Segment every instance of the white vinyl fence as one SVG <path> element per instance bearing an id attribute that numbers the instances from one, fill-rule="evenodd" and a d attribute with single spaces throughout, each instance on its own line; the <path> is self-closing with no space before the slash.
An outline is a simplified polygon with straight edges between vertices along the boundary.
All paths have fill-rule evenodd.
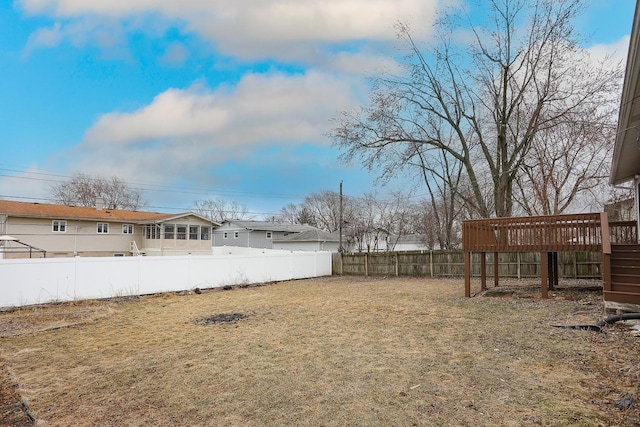
<path id="1" fill-rule="evenodd" d="M 0 307 L 20 306 L 51 302 L 150 294 L 199 288 L 204 289 L 231 285 L 260 283 L 331 275 L 331 252 L 300 252 L 224 247 L 214 249 L 214 255 L 192 256 L 118 257 L 30 259 L 0 259 Z"/>

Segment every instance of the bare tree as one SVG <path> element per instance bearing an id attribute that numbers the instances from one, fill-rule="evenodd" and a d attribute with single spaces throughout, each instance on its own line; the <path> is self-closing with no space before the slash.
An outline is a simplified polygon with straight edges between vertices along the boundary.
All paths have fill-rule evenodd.
<path id="1" fill-rule="evenodd" d="M 516 183 L 519 193 L 516 197 L 517 202 L 527 215 L 544 215 L 561 214 L 576 205 L 576 201 L 579 197 L 582 206 L 589 204 L 583 199 L 591 195 L 601 199 L 602 185 L 609 176 L 610 157 L 615 137 L 615 124 L 606 125 L 606 119 L 578 122 L 569 121 L 556 126 L 545 135 L 546 141 L 536 138 L 519 174 L 516 178 Z M 600 204 L 604 204 L 605 200 L 600 200 Z"/>
<path id="2" fill-rule="evenodd" d="M 415 232 L 424 236 L 423 243 L 430 249 L 451 249 L 460 248 L 461 242 L 461 231 L 462 211 L 450 211 L 445 200 L 440 200 L 424 199 L 418 206 L 415 211 L 413 220 Z M 444 222 L 442 217 L 446 217 Z"/>
<path id="3" fill-rule="evenodd" d="M 136 210 L 144 206 L 145 203 L 142 197 L 142 192 L 138 189 L 130 187 L 129 185 L 115 176 L 109 179 L 100 177 L 95 177 L 79 172 L 73 175 L 69 181 L 58 183 L 51 186 L 51 191 L 54 199 L 57 203 L 74 206 L 80 206 L 95 207 L 98 199 L 101 199 L 106 209 L 117 209 Z"/>
<path id="4" fill-rule="evenodd" d="M 323 191 L 318 193 L 313 193 L 304 198 L 303 207 L 311 218 L 312 217 L 316 227 L 331 232 L 339 231 L 340 219 L 340 194 L 333 191 Z M 342 213 L 343 223 L 349 224 L 354 222 L 355 214 L 355 205 L 353 199 L 347 196 L 343 196 Z"/>
<path id="5" fill-rule="evenodd" d="M 303 204 L 299 204 L 289 203 L 281 209 L 281 211 L 277 218 L 278 221 L 291 223 L 296 224 L 305 224 L 313 226 L 317 226 L 315 218 L 308 208 Z"/>
<path id="6" fill-rule="evenodd" d="M 194 201 L 193 208 L 196 213 L 213 221 L 221 223 L 227 220 L 236 220 L 251 219 L 248 213 L 248 208 L 244 205 L 236 201 L 228 201 L 218 198 L 216 199 L 204 199 Z"/>
<path id="7" fill-rule="evenodd" d="M 363 252 L 369 252 L 385 250 L 393 250 L 400 237 L 415 232 L 413 218 L 414 212 L 417 208 L 408 195 L 396 190 L 385 197 L 381 197 L 373 193 L 369 193 L 357 198 L 352 198 L 351 202 L 354 206 L 354 214 L 344 227 L 345 237 L 349 247 L 356 251 Z"/>
<path id="8" fill-rule="evenodd" d="M 418 207 L 407 194 L 398 191 L 391 193 L 385 197 L 380 197 L 372 192 L 360 197 L 344 196 L 342 201 L 343 235 L 345 247 L 358 251 L 366 251 L 393 250 L 400 236 L 415 232 L 414 226 L 415 222 L 413 218 Z M 282 208 L 279 220 L 312 225 L 330 232 L 335 232 L 339 230 L 340 207 L 340 194 L 330 191 L 324 191 L 317 193 L 313 193 L 306 197 L 301 204 L 289 204 Z"/>
<path id="9" fill-rule="evenodd" d="M 424 216 L 419 223 L 426 228 L 422 229 L 427 235 L 434 234 L 427 239 L 437 241 L 439 249 L 450 249 L 457 246 L 459 242 L 458 233 L 456 226 L 462 218 L 461 207 L 470 205 L 468 194 L 464 189 L 463 174 L 463 164 L 442 150 L 432 154 L 422 152 L 426 149 L 433 152 L 431 147 L 415 144 L 422 179 L 428 192 L 428 197 L 425 202 L 422 211 Z M 428 247 L 432 248 L 436 245 L 432 244 Z"/>
<path id="10" fill-rule="evenodd" d="M 612 100 L 610 94 L 616 91 L 622 70 L 620 65 L 612 69 L 610 64 L 593 64 L 585 50 L 581 49 L 571 21 L 581 12 L 583 0 L 491 0 L 485 8 L 489 15 L 485 20 L 491 27 L 480 26 L 452 13 L 439 20 L 436 44 L 424 50 L 412 37 L 410 29 L 404 24 L 397 27 L 409 53 L 405 61 L 405 75 L 379 78 L 372 92 L 370 105 L 355 112 L 345 112 L 335 119 L 336 125 L 331 135 L 336 145 L 343 149 L 343 161 L 359 159 L 370 169 L 381 168 L 383 178 L 407 167 L 430 170 L 429 163 L 417 157 L 430 155 L 439 156 L 460 164 L 464 187 L 447 184 L 452 195 L 462 198 L 470 214 L 483 217 L 513 215 L 515 182 L 525 165 L 535 140 L 549 142 L 545 136 L 561 123 L 577 118 L 571 114 L 576 111 L 590 111 Z M 471 37 L 459 37 L 466 29 Z M 583 122 L 591 117 L 579 117 Z"/>

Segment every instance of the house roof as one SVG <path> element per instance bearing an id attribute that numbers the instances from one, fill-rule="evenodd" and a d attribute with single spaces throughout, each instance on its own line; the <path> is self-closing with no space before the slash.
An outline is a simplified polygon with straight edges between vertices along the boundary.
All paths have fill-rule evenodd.
<path id="1" fill-rule="evenodd" d="M 323 230 L 314 229 L 288 235 L 278 239 L 274 239 L 274 242 L 339 242 L 339 235 L 336 233 L 330 233 Z"/>
<path id="2" fill-rule="evenodd" d="M 154 212 L 136 211 L 112 209 L 97 209 L 93 207 L 75 206 L 71 206 L 41 203 L 0 200 L 0 214 L 5 214 L 9 216 L 20 217 L 62 219 L 95 220 L 102 220 L 116 222 L 161 222 L 178 219 L 187 216 L 192 215 L 198 217 L 216 224 L 218 224 L 198 215 L 191 213 L 171 214 Z"/>
<path id="3" fill-rule="evenodd" d="M 618 129 L 614 149 L 610 179 L 611 184 L 616 185 L 634 179 L 635 175 L 640 173 L 640 50 L 640 5 L 636 4 L 628 54 L 627 64 L 618 122 Z"/>
<path id="4" fill-rule="evenodd" d="M 295 233 L 312 230 L 318 230 L 315 227 L 308 225 L 263 221 L 241 220 L 229 220 L 224 222 L 225 224 L 229 224 L 241 227 L 253 231 L 277 231 Z"/>

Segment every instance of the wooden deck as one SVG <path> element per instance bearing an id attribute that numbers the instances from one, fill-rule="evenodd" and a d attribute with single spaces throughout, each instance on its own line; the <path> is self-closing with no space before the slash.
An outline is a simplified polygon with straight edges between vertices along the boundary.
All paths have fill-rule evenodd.
<path id="1" fill-rule="evenodd" d="M 541 252 L 541 291 L 543 299 L 548 297 L 548 291 L 558 284 L 558 252 L 601 252 L 603 256 L 603 281 L 605 300 L 623 303 L 640 304 L 640 268 L 636 268 L 633 260 L 629 260 L 629 253 L 640 255 L 640 249 L 634 249 L 638 244 L 638 233 L 636 221 L 609 222 L 606 213 L 579 214 L 530 217 L 496 218 L 463 221 L 463 249 L 465 256 L 465 296 L 471 297 L 471 252 L 481 253 L 481 289 L 486 290 L 486 252 Z M 498 286 L 499 279 L 497 262 L 494 262 L 494 285 Z M 614 254 L 621 253 L 627 254 L 611 257 L 613 244 Z M 627 249 L 623 252 L 618 245 L 626 245 Z"/>

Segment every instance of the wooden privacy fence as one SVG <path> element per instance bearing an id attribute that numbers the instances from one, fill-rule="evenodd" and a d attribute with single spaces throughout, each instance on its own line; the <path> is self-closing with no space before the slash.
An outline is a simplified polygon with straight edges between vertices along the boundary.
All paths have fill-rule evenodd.
<path id="1" fill-rule="evenodd" d="M 464 251 L 407 251 L 405 252 L 356 253 L 334 253 L 333 270 L 334 274 L 355 275 L 449 277 L 455 276 L 462 277 L 464 273 Z M 601 267 L 602 255 L 597 252 L 567 252 L 559 254 L 559 275 L 564 278 L 591 278 L 598 279 L 602 277 Z M 540 277 L 540 252 L 535 252 L 498 253 L 499 276 L 504 277 L 517 278 Z M 480 276 L 480 254 L 475 252 L 472 256 L 472 275 L 476 277 Z M 494 262 L 492 253 L 488 253 L 487 258 L 490 263 Z"/>

